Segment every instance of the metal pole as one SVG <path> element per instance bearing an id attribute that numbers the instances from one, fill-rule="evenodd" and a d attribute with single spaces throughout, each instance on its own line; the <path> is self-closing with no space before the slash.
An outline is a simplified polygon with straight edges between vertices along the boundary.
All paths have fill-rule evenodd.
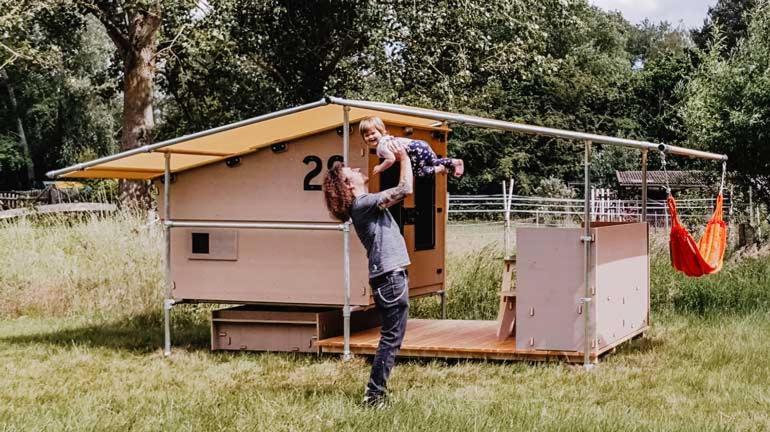
<path id="1" fill-rule="evenodd" d="M 352 357 L 350 350 L 350 319 L 351 315 L 350 298 L 350 222 L 346 222 L 344 226 L 343 235 L 344 274 L 345 283 L 344 290 L 343 323 L 343 331 L 344 343 L 343 360 L 350 360 Z M 350 139 L 349 134 L 350 130 L 349 123 L 349 115 L 350 107 L 343 105 L 343 161 L 346 166 L 349 160 L 349 143 Z"/>
<path id="2" fill-rule="evenodd" d="M 642 149 L 655 149 L 678 155 L 707 159 L 726 160 L 728 156 L 675 146 L 607 136 L 531 125 L 484 118 L 480 117 L 405 106 L 367 101 L 359 101 L 333 97 L 325 98 L 329 103 L 346 106 L 414 116 L 424 118 L 502 130 L 514 131 L 536 135 L 549 136 L 574 140 L 580 140 L 598 143 L 623 146 Z"/>
<path id="3" fill-rule="evenodd" d="M 648 164 L 647 160 L 648 156 L 648 150 L 644 149 L 646 150 L 642 150 L 642 208 L 642 221 L 646 223 L 647 221 L 647 207 L 648 185 L 647 174 Z"/>
<path id="4" fill-rule="evenodd" d="M 440 297 L 441 317 L 442 320 L 446 319 L 446 293 L 445 289 L 442 289 L 439 293 Z"/>
<path id="5" fill-rule="evenodd" d="M 294 223 L 255 222 L 230 222 L 208 221 L 175 221 L 169 220 L 163 223 L 168 227 L 173 228 L 179 227 L 190 228 L 219 228 L 242 229 L 270 229 L 303 230 L 326 230 L 343 231 L 343 224 L 324 224 Z"/>
<path id="6" fill-rule="evenodd" d="M 502 182 L 504 213 L 504 257 L 508 257 L 509 243 L 510 215 L 508 204 L 509 200 L 507 193 L 506 182 L 504 179 Z"/>
<path id="7" fill-rule="evenodd" d="M 509 248 L 510 246 L 510 228 L 511 224 L 510 217 L 513 198 L 512 199 L 513 186 L 513 182 L 514 182 L 513 178 L 509 178 L 509 188 L 507 196 L 508 198 L 506 216 L 506 240 Z M 506 249 L 506 253 L 510 258 L 511 254 L 508 253 L 509 249 Z"/>
<path id="8" fill-rule="evenodd" d="M 172 293 L 172 286 L 170 265 L 171 251 L 170 226 L 164 223 L 165 257 L 165 285 L 166 283 L 164 306 L 164 355 L 169 356 L 171 352 L 170 317 L 170 311 L 173 304 Z M 166 222 L 170 221 L 170 189 L 171 185 L 170 166 L 171 153 L 164 153 L 164 184 L 163 188 L 164 218 Z"/>
<path id="9" fill-rule="evenodd" d="M 584 259 L 585 263 L 584 272 L 584 293 L 583 304 L 584 326 L 584 368 L 588 370 L 594 367 L 590 359 L 590 355 L 592 343 L 592 337 L 590 329 L 590 303 L 592 299 L 590 283 L 591 261 L 591 243 L 593 240 L 591 234 L 591 182 L 590 177 L 591 155 L 591 141 L 585 141 L 584 168 L 584 185 L 585 189 L 584 196 L 584 234 L 582 238 L 584 245 Z"/>
<path id="10" fill-rule="evenodd" d="M 343 234 L 343 256 L 344 287 L 345 295 L 343 311 L 343 331 L 344 343 L 343 360 L 347 361 L 353 358 L 350 349 L 350 319 L 351 315 L 350 296 L 350 253 L 349 249 L 350 223 L 347 221 L 344 225 Z"/>

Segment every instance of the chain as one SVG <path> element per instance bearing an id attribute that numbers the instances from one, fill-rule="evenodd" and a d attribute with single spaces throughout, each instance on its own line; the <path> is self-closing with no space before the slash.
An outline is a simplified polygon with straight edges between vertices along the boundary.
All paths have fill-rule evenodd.
<path id="1" fill-rule="evenodd" d="M 665 181 L 666 191 L 668 195 L 671 195 L 671 191 L 669 183 L 669 175 L 668 177 L 666 158 L 665 152 L 661 151 L 661 162 L 664 173 Z"/>
<path id="2" fill-rule="evenodd" d="M 721 181 L 720 185 L 719 194 L 722 195 L 724 187 L 725 182 L 726 170 L 726 161 L 723 161 L 722 166 L 722 172 Z"/>

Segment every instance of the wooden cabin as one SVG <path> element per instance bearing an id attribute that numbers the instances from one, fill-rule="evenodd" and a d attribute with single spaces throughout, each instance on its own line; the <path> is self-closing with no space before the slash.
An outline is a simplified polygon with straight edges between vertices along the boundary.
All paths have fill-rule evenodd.
<path id="1" fill-rule="evenodd" d="M 171 260 L 172 298 L 176 301 L 201 301 L 221 303 L 243 303 L 341 306 L 343 302 L 343 245 L 341 232 L 329 231 L 199 228 L 171 229 Z M 284 139 L 241 156 L 176 172 L 171 186 L 170 219 L 177 221 L 259 221 L 301 223 L 336 223 L 325 206 L 321 184 L 326 171 L 342 158 L 341 129 L 335 124 L 330 128 L 292 139 Z M 445 173 L 432 177 L 418 178 L 414 194 L 390 210 L 402 229 L 412 264 L 410 268 L 410 293 L 412 297 L 441 292 L 444 287 L 444 237 L 447 181 Z M 371 174 L 371 169 L 380 162 L 373 150 L 365 147 L 358 131 L 358 122 L 351 122 L 349 165 L 369 173 L 371 192 L 395 186 L 398 178 L 398 167 L 394 166 L 380 177 Z M 366 251 L 356 237 L 351 242 L 351 305 L 366 306 L 375 304 L 368 282 Z M 446 154 L 446 129 L 385 121 L 390 133 L 427 141 L 438 154 Z M 164 184 L 156 179 L 160 198 Z"/>
<path id="2" fill-rule="evenodd" d="M 167 286 L 165 308 L 165 354 L 170 354 L 170 309 L 175 303 L 200 302 L 240 304 L 212 313 L 212 349 L 329 352 L 372 354 L 376 349 L 379 329 L 368 279 L 366 254 L 354 231 L 329 216 L 320 188 L 324 173 L 347 154 L 348 165 L 369 173 L 369 191 L 379 191 L 397 184 L 397 166 L 377 177 L 370 174 L 379 161 L 373 150 L 364 146 L 356 125 L 367 116 L 380 116 L 392 134 L 427 141 L 438 155 L 447 155 L 447 122 L 576 140 L 583 144 L 586 168 L 591 164 L 591 145 L 601 143 L 641 150 L 643 171 L 648 151 L 725 161 L 726 156 L 672 146 L 576 132 L 399 105 L 327 97 L 320 101 L 117 154 L 48 173 L 51 178 L 115 178 L 152 180 L 157 187 L 167 235 Z M 517 231 L 517 257 L 507 257 L 503 262 L 498 321 L 409 320 L 401 354 L 413 356 L 582 361 L 588 366 L 620 343 L 642 335 L 649 327 L 649 238 L 647 222 L 593 223 L 589 195 L 585 196 L 584 228 L 530 228 Z M 447 217 L 446 174 L 416 179 L 414 194 L 391 210 L 402 230 L 410 257 L 410 297 L 445 292 L 445 232 Z M 583 179 L 587 191 L 591 185 L 589 177 Z"/>

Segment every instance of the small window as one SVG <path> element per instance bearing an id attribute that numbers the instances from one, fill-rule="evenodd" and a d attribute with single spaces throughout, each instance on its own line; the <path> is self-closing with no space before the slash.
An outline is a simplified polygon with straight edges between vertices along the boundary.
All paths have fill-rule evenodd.
<path id="1" fill-rule="evenodd" d="M 209 254 L 209 233 L 200 233 L 192 232 L 192 254 Z"/>

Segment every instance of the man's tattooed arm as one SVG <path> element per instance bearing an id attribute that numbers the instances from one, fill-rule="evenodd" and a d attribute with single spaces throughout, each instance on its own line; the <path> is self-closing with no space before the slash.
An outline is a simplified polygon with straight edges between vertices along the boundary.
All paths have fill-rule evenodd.
<path id="1" fill-rule="evenodd" d="M 401 146 L 396 154 L 400 164 L 400 179 L 399 183 L 396 187 L 388 189 L 382 192 L 384 196 L 379 205 L 380 209 L 384 209 L 392 206 L 403 200 L 406 196 L 413 193 L 413 174 L 410 159 L 403 146 Z"/>

